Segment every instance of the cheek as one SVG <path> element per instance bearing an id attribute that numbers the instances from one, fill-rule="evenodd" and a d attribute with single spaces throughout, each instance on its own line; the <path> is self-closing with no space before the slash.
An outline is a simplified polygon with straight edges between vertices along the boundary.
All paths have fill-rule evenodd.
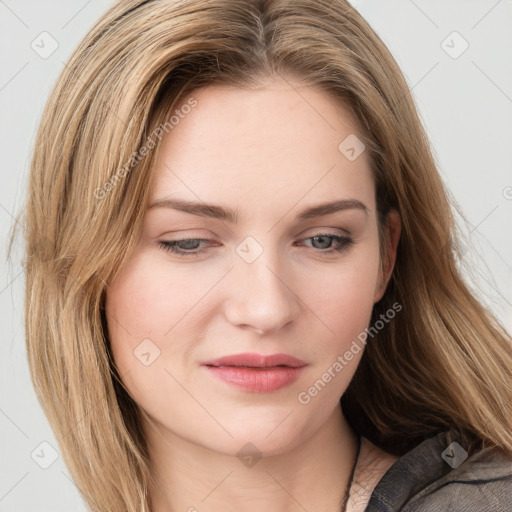
<path id="1" fill-rule="evenodd" d="M 379 271 L 378 247 L 372 242 L 346 258 L 344 261 L 329 268 L 318 268 L 297 280 L 297 293 L 313 314 L 310 318 L 324 324 L 324 331 L 327 335 L 331 334 L 332 342 L 323 344 L 326 350 L 331 350 L 336 347 L 340 348 L 349 342 L 368 326 L 373 306 Z"/>
<path id="2" fill-rule="evenodd" d="M 157 341 L 165 330 L 169 330 L 173 325 L 174 317 L 178 316 L 183 306 L 182 296 L 176 293 L 165 293 L 168 284 L 164 273 L 141 252 L 133 256 L 116 279 L 108 285 L 105 304 L 108 324 L 109 337 L 115 361 L 120 369 L 126 371 L 132 367 L 135 362 L 134 351 L 146 339 Z"/>
<path id="3" fill-rule="evenodd" d="M 300 281 L 304 301 L 310 310 L 306 310 L 301 331 L 308 337 L 303 340 L 306 344 L 310 344 L 310 351 L 316 361 L 298 396 L 298 402 L 304 406 L 312 403 L 319 418 L 330 412 L 348 386 L 364 353 L 367 337 L 367 332 L 372 312 L 374 295 L 378 271 L 378 258 L 370 256 L 376 252 L 361 253 L 356 257 L 347 259 L 345 265 L 337 265 L 332 272 L 321 271 Z"/>
<path id="4" fill-rule="evenodd" d="M 105 307 L 106 311 L 110 344 L 114 361 L 126 388 L 136 403 L 144 407 L 160 394 L 159 389 L 163 382 L 167 382 L 170 378 L 165 371 L 166 361 L 175 357 L 174 352 L 179 349 L 186 350 L 185 344 L 164 344 L 163 334 L 172 330 L 176 324 L 180 327 L 180 319 L 186 318 L 189 301 L 187 297 L 194 293 L 185 284 L 183 277 L 162 265 L 159 258 L 144 252 L 134 254 L 117 278 L 107 288 Z"/>
<path id="5" fill-rule="evenodd" d="M 133 337 L 147 336 L 160 336 L 172 327 L 173 323 L 186 314 L 188 299 L 194 292 L 190 285 L 192 283 L 184 272 L 175 271 L 148 252 L 142 252 L 134 255 L 115 281 L 109 285 L 107 292 L 106 309 L 111 318 L 112 330 L 117 333 L 124 329 L 124 334 L 129 333 Z"/>
<path id="6" fill-rule="evenodd" d="M 109 337 L 115 362 L 120 370 L 125 373 L 129 370 L 140 370 L 140 362 L 136 357 L 140 347 L 148 346 L 150 353 L 152 345 L 146 341 L 151 340 L 157 347 L 152 349 L 157 353 L 160 348 L 163 357 L 156 361 L 160 366 L 162 359 L 172 360 L 179 355 L 187 354 L 192 348 L 194 331 L 198 329 L 206 317 L 205 312 L 209 304 L 207 294 L 215 285 L 222 274 L 204 266 L 200 270 L 196 265 L 172 266 L 160 254 L 150 251 L 136 252 L 113 283 L 109 283 L 106 296 L 106 309 Z M 180 337 L 180 344 L 173 342 L 176 337 Z"/>

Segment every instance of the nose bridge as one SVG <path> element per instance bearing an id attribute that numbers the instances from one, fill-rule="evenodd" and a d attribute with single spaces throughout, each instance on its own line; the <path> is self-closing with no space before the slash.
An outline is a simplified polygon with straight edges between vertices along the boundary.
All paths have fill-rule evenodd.
<path id="1" fill-rule="evenodd" d="M 279 254 L 278 247 L 270 241 L 271 237 L 267 237 L 265 244 L 258 241 L 252 237 L 247 237 L 236 249 L 232 277 L 226 314 L 230 322 L 235 325 L 245 325 L 261 332 L 275 331 L 296 318 L 300 311 L 298 300 L 292 289 L 292 283 L 287 282 L 286 276 L 290 274 L 284 272 L 283 255 Z"/>

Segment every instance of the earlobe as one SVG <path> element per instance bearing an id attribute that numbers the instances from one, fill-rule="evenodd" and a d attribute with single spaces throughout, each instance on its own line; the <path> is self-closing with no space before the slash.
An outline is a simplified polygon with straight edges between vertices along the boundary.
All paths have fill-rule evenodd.
<path id="1" fill-rule="evenodd" d="M 379 301 L 384 294 L 393 271 L 395 264 L 398 244 L 401 232 L 401 221 L 400 216 L 397 210 L 393 209 L 388 213 L 386 220 L 386 226 L 385 230 L 386 236 L 386 248 L 385 259 L 381 262 L 378 281 L 374 299 L 374 303 Z"/>

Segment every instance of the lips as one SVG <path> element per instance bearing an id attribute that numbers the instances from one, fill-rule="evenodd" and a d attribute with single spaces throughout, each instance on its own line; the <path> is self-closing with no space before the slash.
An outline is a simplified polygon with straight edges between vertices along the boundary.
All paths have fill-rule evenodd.
<path id="1" fill-rule="evenodd" d="M 269 368 L 285 366 L 295 368 L 305 366 L 305 362 L 291 355 L 283 354 L 264 355 L 253 353 L 243 353 L 234 355 L 227 356 L 217 359 L 205 362 L 203 365 L 208 366 L 216 366 L 214 367 L 224 366 L 256 368 Z"/>
<path id="2" fill-rule="evenodd" d="M 284 354 L 265 355 L 245 353 L 220 358 L 202 363 L 208 372 L 228 384 L 248 392 L 263 393 L 276 391 L 288 385 L 297 380 L 307 364 L 303 361 L 292 356 Z"/>

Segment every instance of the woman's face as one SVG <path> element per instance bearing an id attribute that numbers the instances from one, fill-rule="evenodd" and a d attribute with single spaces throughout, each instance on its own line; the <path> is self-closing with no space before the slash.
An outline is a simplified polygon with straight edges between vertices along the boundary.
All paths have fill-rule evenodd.
<path id="1" fill-rule="evenodd" d="M 113 357 L 129 393 L 148 417 L 144 419 L 169 439 L 177 437 L 232 456 L 249 441 L 262 453 L 275 454 L 298 445 L 325 425 L 333 415 L 365 349 L 358 336 L 368 327 L 373 304 L 382 297 L 391 269 L 380 270 L 375 188 L 357 124 L 347 110 L 341 109 L 323 92 L 296 82 L 277 79 L 256 90 L 214 86 L 197 90 L 188 104 L 195 107 L 179 109 L 179 120 L 162 140 L 151 198 L 139 244 L 119 277 L 108 285 L 106 307 Z M 266 361 L 273 369 L 261 370 L 264 361 L 256 356 L 283 354 L 299 359 L 302 366 L 293 369 L 288 359 Z M 215 359 L 249 353 L 257 357 L 222 364 Z M 310 209 L 345 200 L 345 208 Z M 261 369 L 233 367 L 243 364 Z M 194 202 L 194 207 L 177 206 Z"/>

